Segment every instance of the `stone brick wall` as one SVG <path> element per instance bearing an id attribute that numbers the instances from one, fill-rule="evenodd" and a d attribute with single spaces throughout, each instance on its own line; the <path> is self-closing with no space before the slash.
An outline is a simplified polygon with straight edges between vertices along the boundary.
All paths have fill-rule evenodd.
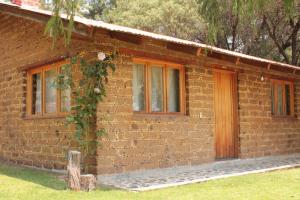
<path id="1" fill-rule="evenodd" d="M 240 156 L 243 158 L 256 157 L 274 155 L 291 153 L 300 152 L 300 123 L 298 118 L 276 118 L 271 116 L 271 85 L 270 78 L 266 78 L 266 80 L 262 82 L 260 79 L 260 73 L 248 71 L 238 75 L 238 87 L 239 103 L 240 111 L 239 109 L 240 133 L 240 146 L 241 152 Z M 296 81 L 294 86 L 295 88 L 295 107 L 296 115 L 299 115 L 299 81 Z"/>
<path id="2" fill-rule="evenodd" d="M 128 56 L 123 57 L 117 64 L 117 71 L 111 76 L 108 88 L 107 99 L 99 106 L 98 117 L 99 126 L 105 128 L 108 132 L 108 136 L 101 141 L 103 145 L 98 150 L 98 174 L 121 172 L 142 169 L 199 164 L 215 160 L 214 139 L 214 119 L 213 80 L 212 69 L 202 66 L 199 58 L 190 55 L 168 50 L 163 42 L 158 42 L 150 40 L 144 40 L 141 46 L 131 46 L 132 49 L 164 55 L 171 55 L 180 58 L 199 60 L 199 65 L 186 65 L 187 116 L 157 116 L 133 114 L 132 109 L 132 57 Z M 270 78 L 265 77 L 265 81 L 260 80 L 262 70 L 256 67 L 251 68 L 231 65 L 239 70 L 238 79 L 239 134 L 239 158 L 246 158 L 275 155 L 300 152 L 300 125 L 298 117 L 292 118 L 274 118 L 271 114 L 271 91 Z M 299 80 L 295 79 L 295 114 L 299 116 Z M 287 78 L 289 75 L 278 72 L 268 71 L 265 75 L 271 74 Z M 127 45 L 120 42 L 121 47 Z"/>
<path id="3" fill-rule="evenodd" d="M 112 173 L 142 169 L 159 168 L 183 165 L 193 165 L 214 161 L 214 122 L 213 99 L 213 80 L 212 69 L 191 65 L 186 66 L 186 83 L 187 111 L 188 115 L 182 116 L 134 114 L 132 110 L 132 56 L 122 55 L 116 64 L 116 72 L 112 74 L 107 87 L 107 98 L 99 105 L 98 114 L 98 126 L 106 129 L 108 133 L 100 142 L 102 144 L 98 149 L 98 174 Z M 115 45 L 151 53 L 158 53 L 162 55 L 171 55 L 175 57 L 187 59 L 197 59 L 197 57 L 173 51 L 167 50 L 166 43 L 148 39 L 143 39 L 143 45 L 134 45 L 119 41 Z M 108 44 L 111 39 L 107 35 L 99 33 L 95 33 L 95 37 L 104 44 Z"/>
<path id="4" fill-rule="evenodd" d="M 204 67 L 200 58 L 192 55 L 166 49 L 166 43 L 144 38 L 142 44 L 136 44 L 112 39 L 106 31 L 96 31 L 92 42 L 74 39 L 71 48 L 73 52 L 85 51 L 94 54 L 99 51 L 110 51 L 115 48 L 124 47 L 162 55 L 194 60 L 200 64 L 186 65 L 186 102 L 187 116 L 179 116 L 162 115 L 158 116 L 133 114 L 132 109 L 132 56 L 121 54 L 116 62 L 117 66 L 116 72 L 110 74 L 105 101 L 99 104 L 97 115 L 97 126 L 106 129 L 107 135 L 100 139 L 97 160 L 97 173 L 102 174 L 120 172 L 133 170 L 184 165 L 191 165 L 214 161 L 215 157 L 214 144 L 214 113 L 213 76 L 211 67 Z M 8 17 L 0 14 L 0 149 L 0 158 L 23 164 L 32 165 L 40 167 L 62 169 L 66 167 L 66 152 L 70 149 L 78 149 L 77 144 L 74 140 L 74 129 L 65 126 L 65 118 L 31 119 L 25 119 L 26 73 L 18 70 L 20 66 L 63 54 L 67 51 L 60 41 L 55 49 L 51 51 L 51 41 L 43 35 L 44 25 L 13 17 Z M 260 82 L 260 71 L 254 68 L 245 68 L 238 75 L 238 82 L 240 134 L 240 157 L 244 158 L 300 152 L 300 127 L 298 118 L 289 119 L 281 118 L 276 119 L 271 117 L 270 79 Z M 295 103 L 296 115 L 300 114 L 300 82 L 295 80 Z M 286 76 L 286 75 L 270 71 L 269 73 Z M 6 27 L 1 26 L 5 21 Z"/>
<path id="5" fill-rule="evenodd" d="M 0 102 L 0 158 L 21 164 L 47 168 L 64 169 L 66 165 L 66 153 L 68 149 L 77 147 L 73 139 L 73 131 L 66 127 L 64 118 L 30 119 L 25 119 L 26 99 L 26 72 L 18 71 L 18 67 L 35 62 L 43 60 L 52 56 L 59 55 L 63 53 L 65 48 L 59 47 L 51 51 L 51 40 L 45 38 L 43 32 L 44 25 L 13 17 L 9 17 L 0 13 L 0 25 L 6 25 L 6 28 L 1 26 L 0 31 Z"/>
<path id="6" fill-rule="evenodd" d="M 194 66 L 188 66 L 186 76 L 187 80 L 189 101 L 188 102 L 188 116 L 159 116 L 135 114 L 132 111 L 132 87 L 131 83 L 132 71 L 132 63 L 124 58 L 122 64 L 118 66 L 117 72 L 112 77 L 109 82 L 107 100 L 99 106 L 98 120 L 100 125 L 108 131 L 108 136 L 103 138 L 102 145 L 98 151 L 98 173 L 108 173 L 153 168 L 160 168 L 179 165 L 192 165 L 214 160 L 214 146 L 213 131 L 214 127 L 213 106 L 212 74 L 210 69 L 199 69 Z"/>

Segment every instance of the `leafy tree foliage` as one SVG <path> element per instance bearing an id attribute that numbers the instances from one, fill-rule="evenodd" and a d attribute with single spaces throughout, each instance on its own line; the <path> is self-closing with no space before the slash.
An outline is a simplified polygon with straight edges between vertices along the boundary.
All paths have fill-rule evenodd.
<path id="1" fill-rule="evenodd" d="M 167 35 L 190 40 L 198 41 L 202 41 L 204 37 L 204 25 L 203 21 L 201 17 L 197 11 L 197 4 L 195 0 L 133 0 L 129 1 L 125 0 L 118 0 L 115 7 L 108 11 L 105 17 L 106 21 L 117 24 L 131 27 Z"/>
<path id="2" fill-rule="evenodd" d="M 72 1 L 66 0 L 53 0 L 53 4 L 48 8 L 52 10 L 52 15 L 48 22 L 47 23 L 45 30 L 45 34 L 49 34 L 49 36 L 53 38 L 53 46 L 59 37 L 63 37 L 67 46 L 70 42 L 72 33 L 74 25 L 74 17 L 78 8 L 79 5 L 77 0 L 70 0 Z M 66 14 L 68 20 L 68 24 L 66 29 L 65 26 L 61 17 L 62 13 Z"/>
<path id="3" fill-rule="evenodd" d="M 300 1 L 296 2 L 296 1 L 287 2 L 281 1 L 276 4 L 271 4 L 264 8 L 263 8 L 261 16 L 263 25 L 267 32 L 269 38 L 272 40 L 280 55 L 280 59 L 285 62 L 295 65 L 300 65 L 300 58 L 299 60 L 300 54 Z M 289 5 L 293 5 L 290 8 Z M 292 4 L 287 4 L 291 2 Z"/>
<path id="4" fill-rule="evenodd" d="M 73 16 L 75 12 L 86 17 L 94 19 L 101 19 L 109 22 L 185 39 L 202 42 L 205 41 L 216 46 L 227 49 L 266 58 L 273 59 L 295 65 L 300 65 L 300 0 L 133 0 L 129 1 L 121 0 L 53 0 L 53 5 L 50 7 L 53 12 L 53 16 L 47 25 L 46 32 L 50 34 L 54 39 L 62 35 L 69 42 L 73 23 Z M 61 21 L 58 15 L 62 12 L 66 12 L 70 21 L 68 28 L 64 29 Z"/>
<path id="5" fill-rule="evenodd" d="M 115 6 L 116 2 L 116 0 L 86 0 L 81 2 L 81 7 L 80 12 L 84 17 L 96 20 L 102 19 L 104 14 L 114 6 Z"/>
<path id="6" fill-rule="evenodd" d="M 299 57 L 300 51 L 300 1 L 298 0 L 198 0 L 199 8 L 199 12 L 203 17 L 207 23 L 208 27 L 208 41 L 213 44 L 223 48 L 263 57 L 267 57 L 295 65 L 300 65 Z"/>

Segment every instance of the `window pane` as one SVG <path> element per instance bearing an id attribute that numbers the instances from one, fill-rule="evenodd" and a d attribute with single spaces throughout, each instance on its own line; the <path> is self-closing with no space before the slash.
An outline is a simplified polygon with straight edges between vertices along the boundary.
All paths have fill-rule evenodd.
<path id="1" fill-rule="evenodd" d="M 272 84 L 271 89 L 271 111 L 273 115 L 277 114 L 275 112 L 275 101 L 274 88 L 274 84 Z"/>
<path id="2" fill-rule="evenodd" d="M 71 108 L 71 89 L 69 85 L 68 86 L 67 81 L 69 81 L 68 76 L 70 72 L 71 74 L 71 66 L 67 65 L 63 65 L 60 69 L 61 74 L 63 74 L 63 80 L 62 78 L 63 84 L 62 82 L 62 87 L 60 87 L 60 112 L 70 112 Z"/>
<path id="3" fill-rule="evenodd" d="M 133 110 L 136 111 L 144 111 L 145 109 L 145 99 L 144 84 L 145 80 L 144 79 L 144 65 L 138 64 L 133 66 Z"/>
<path id="4" fill-rule="evenodd" d="M 290 93 L 291 95 L 290 90 L 290 85 L 286 84 L 288 85 L 285 85 L 285 90 L 286 94 L 285 92 L 286 98 L 286 113 L 287 115 L 291 115 L 291 100 Z"/>
<path id="5" fill-rule="evenodd" d="M 65 89 L 61 90 L 61 112 L 70 112 L 71 108 L 71 89 L 69 88 L 67 89 Z"/>
<path id="6" fill-rule="evenodd" d="M 38 74 L 33 74 L 32 77 L 32 114 L 38 114 L 42 112 L 42 94 L 41 75 L 40 73 Z"/>
<path id="7" fill-rule="evenodd" d="M 56 99 L 57 91 L 55 86 L 54 83 L 56 76 L 56 70 L 54 69 L 50 70 L 45 72 L 45 112 L 48 113 L 52 113 L 56 112 Z"/>
<path id="8" fill-rule="evenodd" d="M 277 94 L 278 94 L 277 96 L 278 100 L 277 113 L 278 115 L 282 115 L 283 113 L 283 89 L 281 84 L 278 84 L 277 89 Z"/>
<path id="9" fill-rule="evenodd" d="M 168 112 L 180 112 L 180 76 L 179 78 L 180 73 L 178 69 L 168 69 Z"/>
<path id="10" fill-rule="evenodd" d="M 151 107 L 151 111 L 156 112 L 162 112 L 163 110 L 163 68 L 161 67 L 156 67 L 156 66 L 151 68 Z"/>

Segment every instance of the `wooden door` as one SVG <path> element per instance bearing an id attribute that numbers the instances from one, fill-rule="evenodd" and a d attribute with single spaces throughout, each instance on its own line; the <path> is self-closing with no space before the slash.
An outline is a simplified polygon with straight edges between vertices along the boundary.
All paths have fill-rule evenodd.
<path id="1" fill-rule="evenodd" d="M 237 125 L 237 77 L 235 72 L 219 70 L 214 70 L 215 91 L 215 126 L 215 140 L 216 158 L 218 159 L 233 158 L 237 156 L 237 132 L 238 134 Z"/>

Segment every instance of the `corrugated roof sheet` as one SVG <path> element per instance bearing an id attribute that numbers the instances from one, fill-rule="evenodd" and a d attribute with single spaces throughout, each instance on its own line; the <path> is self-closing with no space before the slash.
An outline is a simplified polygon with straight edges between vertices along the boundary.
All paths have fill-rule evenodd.
<path id="1" fill-rule="evenodd" d="M 153 33 L 132 28 L 116 25 L 96 20 L 92 20 L 76 16 L 75 19 L 76 22 L 81 23 L 85 25 L 90 26 L 101 28 L 112 31 L 120 32 L 147 37 L 155 39 L 174 43 L 206 49 L 219 53 L 227 55 L 246 59 L 265 63 L 269 64 L 278 65 L 284 67 L 296 69 L 300 70 L 300 67 L 295 66 L 288 64 L 274 61 L 265 59 L 244 54 L 223 49 L 204 44 L 176 38 L 159 34 Z M 14 4 L 3 2 L 0 0 L 0 4 L 13 7 L 32 12 L 49 16 L 51 16 L 52 12 L 29 6 L 19 6 Z M 64 17 L 66 16 L 61 16 Z"/>

